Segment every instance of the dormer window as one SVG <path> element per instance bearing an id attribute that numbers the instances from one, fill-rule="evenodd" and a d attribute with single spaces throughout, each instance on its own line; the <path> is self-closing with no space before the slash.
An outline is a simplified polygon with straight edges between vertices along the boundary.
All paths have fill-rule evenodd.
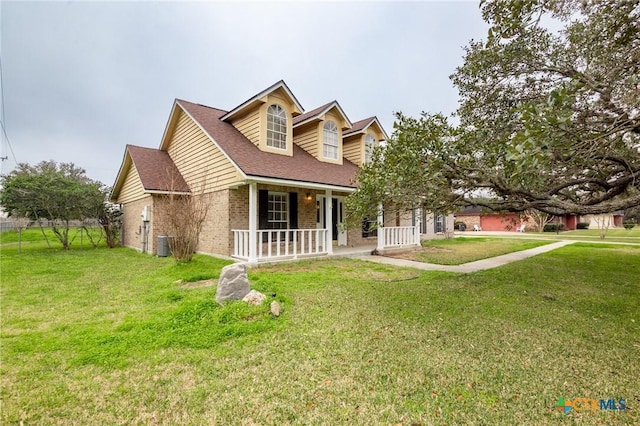
<path id="1" fill-rule="evenodd" d="M 324 158 L 331 159 L 338 159 L 338 129 L 336 125 L 333 121 L 325 121 L 323 128 L 323 154 Z"/>
<path id="2" fill-rule="evenodd" d="M 365 138 L 365 153 L 364 162 L 366 163 L 370 163 L 372 159 L 372 155 L 376 140 L 375 141 L 375 137 L 370 134 L 367 134 Z"/>
<path id="3" fill-rule="evenodd" d="M 267 112 L 267 146 L 282 149 L 287 149 L 287 116 L 285 110 L 278 105 L 269 105 Z"/>

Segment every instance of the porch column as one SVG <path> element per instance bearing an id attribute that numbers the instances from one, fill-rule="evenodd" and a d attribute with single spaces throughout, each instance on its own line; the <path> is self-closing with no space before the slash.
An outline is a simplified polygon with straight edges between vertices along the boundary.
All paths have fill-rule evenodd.
<path id="1" fill-rule="evenodd" d="M 384 219 L 383 206 L 381 203 L 378 208 L 377 227 L 378 225 L 377 232 L 377 250 L 380 251 L 384 250 L 385 244 L 384 223 Z"/>
<path id="2" fill-rule="evenodd" d="M 419 248 L 421 245 L 421 237 L 419 224 L 418 226 L 414 226 L 414 242 Z"/>
<path id="3" fill-rule="evenodd" d="M 249 186 L 249 253 L 248 264 L 256 264 L 258 260 L 257 257 L 257 214 L 258 216 L 257 207 L 257 183 L 250 183 Z"/>
<path id="4" fill-rule="evenodd" d="M 332 190 L 326 190 L 325 193 L 325 229 L 327 229 L 326 238 L 326 242 L 327 254 L 333 254 L 333 231 L 332 220 L 333 216 L 332 207 Z"/>
<path id="5" fill-rule="evenodd" d="M 413 219 L 414 233 L 415 231 L 414 237 L 414 241 L 416 245 L 420 246 L 421 244 L 421 234 L 422 214 L 422 209 L 417 208 L 413 208 Z"/>

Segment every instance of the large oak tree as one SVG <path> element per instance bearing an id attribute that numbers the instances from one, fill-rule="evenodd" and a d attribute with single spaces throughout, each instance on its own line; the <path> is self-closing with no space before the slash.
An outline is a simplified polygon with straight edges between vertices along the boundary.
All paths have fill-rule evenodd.
<path id="1" fill-rule="evenodd" d="M 410 207 L 420 203 L 432 210 L 451 210 L 460 205 L 475 204 L 498 210 L 523 211 L 534 209 L 550 213 L 566 212 L 580 214 L 604 213 L 640 205 L 640 1 L 597 0 L 533 1 L 494 0 L 481 2 L 483 17 L 491 27 L 486 41 L 473 41 L 467 46 L 463 65 L 450 76 L 460 95 L 457 124 L 452 126 L 442 115 L 424 113 L 417 119 L 398 113 L 392 138 L 358 177 L 360 189 L 350 201 L 352 208 L 361 215 L 372 211 L 381 201 L 391 199 L 399 206 Z"/>

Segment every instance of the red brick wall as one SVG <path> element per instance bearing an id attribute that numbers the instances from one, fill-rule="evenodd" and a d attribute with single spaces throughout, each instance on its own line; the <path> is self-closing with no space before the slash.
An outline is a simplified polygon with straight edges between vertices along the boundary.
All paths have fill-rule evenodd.
<path id="1" fill-rule="evenodd" d="M 481 215 L 481 226 L 483 231 L 515 231 L 518 226 L 520 226 L 521 221 L 518 215 L 513 213 L 508 213 L 503 215 L 501 214 Z"/>

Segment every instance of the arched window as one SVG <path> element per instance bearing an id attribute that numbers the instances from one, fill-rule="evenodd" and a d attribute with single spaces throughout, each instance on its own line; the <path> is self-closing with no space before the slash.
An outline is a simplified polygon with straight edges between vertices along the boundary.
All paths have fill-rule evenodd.
<path id="1" fill-rule="evenodd" d="M 283 108 L 275 104 L 269 106 L 267 110 L 267 146 L 282 149 L 287 149 L 287 115 Z"/>
<path id="2" fill-rule="evenodd" d="M 367 163 L 371 162 L 372 158 L 373 149 L 374 149 L 376 141 L 374 136 L 370 134 L 367 134 L 365 138 L 365 157 L 364 162 Z"/>
<path id="3" fill-rule="evenodd" d="M 338 159 L 338 129 L 336 125 L 333 121 L 325 121 L 323 128 L 323 154 L 324 158 L 333 159 Z"/>

